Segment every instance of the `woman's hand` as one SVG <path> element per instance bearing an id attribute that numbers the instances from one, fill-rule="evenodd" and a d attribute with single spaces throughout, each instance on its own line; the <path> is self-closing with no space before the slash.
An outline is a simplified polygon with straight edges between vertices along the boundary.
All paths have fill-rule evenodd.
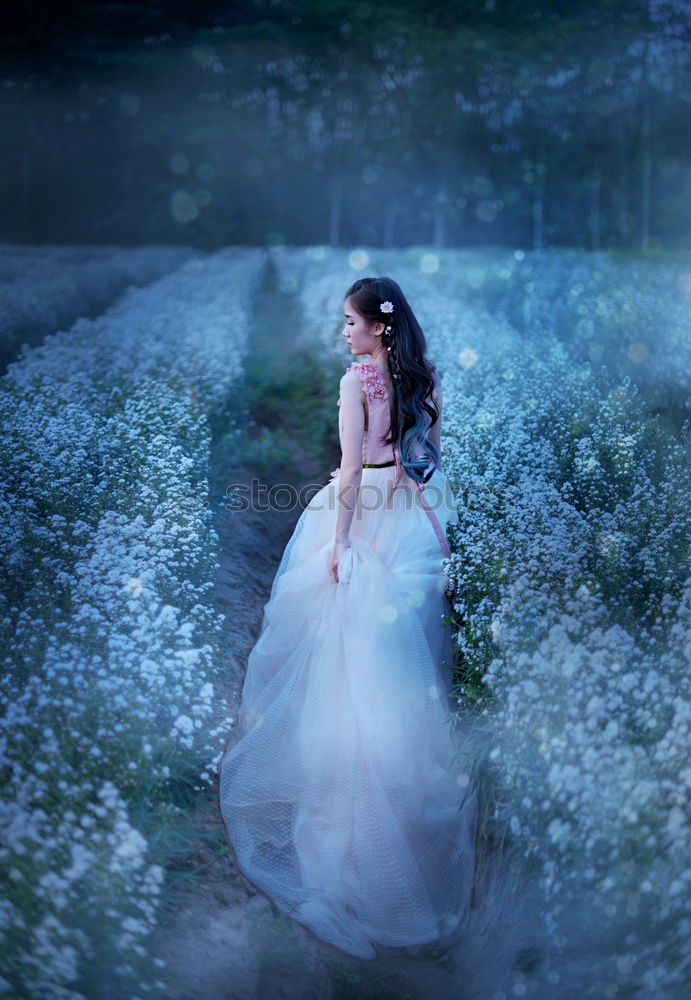
<path id="1" fill-rule="evenodd" d="M 330 474 L 332 478 L 336 476 L 340 475 L 340 467 L 335 468 Z"/>
<path id="2" fill-rule="evenodd" d="M 329 573 L 337 584 L 339 582 L 338 571 L 338 564 L 342 554 L 347 549 L 351 547 L 350 540 L 336 539 L 329 553 L 328 564 L 328 569 Z"/>

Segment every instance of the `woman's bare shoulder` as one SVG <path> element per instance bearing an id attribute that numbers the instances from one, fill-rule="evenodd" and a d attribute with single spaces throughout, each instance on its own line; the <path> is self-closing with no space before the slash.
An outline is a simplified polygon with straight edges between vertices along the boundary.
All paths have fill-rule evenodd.
<path id="1" fill-rule="evenodd" d="M 340 382 L 340 387 L 342 388 L 350 386 L 358 386 L 361 390 L 362 386 L 362 382 L 355 368 L 352 367 L 347 369 L 341 377 Z"/>
<path id="2" fill-rule="evenodd" d="M 364 397 L 364 386 L 355 368 L 349 368 L 341 377 L 339 385 L 340 396 L 339 397 L 339 403 L 341 397 L 351 396 L 351 398 Z"/>

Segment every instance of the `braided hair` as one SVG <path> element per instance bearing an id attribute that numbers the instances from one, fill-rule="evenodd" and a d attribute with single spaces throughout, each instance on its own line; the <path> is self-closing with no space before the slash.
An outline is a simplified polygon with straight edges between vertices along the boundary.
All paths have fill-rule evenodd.
<path id="1" fill-rule="evenodd" d="M 409 477 L 419 482 L 426 482 L 440 464 L 441 456 L 436 446 L 428 437 L 426 414 L 431 418 L 431 426 L 439 417 L 439 409 L 432 396 L 436 372 L 433 365 L 424 357 L 427 347 L 425 336 L 399 285 L 389 277 L 356 279 L 345 295 L 359 314 L 371 323 L 384 321 L 386 327 L 382 335 L 382 343 L 387 348 L 388 366 L 394 388 L 391 404 L 391 425 L 385 444 L 397 444 L 402 465 Z M 394 305 L 392 311 L 381 310 L 380 305 L 388 303 Z"/>

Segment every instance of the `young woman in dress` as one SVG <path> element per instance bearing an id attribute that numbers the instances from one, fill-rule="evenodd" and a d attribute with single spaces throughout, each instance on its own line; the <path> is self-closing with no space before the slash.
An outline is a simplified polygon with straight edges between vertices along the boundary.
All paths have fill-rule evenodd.
<path id="1" fill-rule="evenodd" d="M 426 339 L 399 285 L 389 277 L 359 279 L 345 292 L 343 335 L 353 355 L 367 355 L 367 360 L 353 363 L 341 378 L 339 405 L 340 468 L 303 510 L 282 556 L 264 612 L 260 634 L 248 660 L 237 726 L 219 766 L 221 811 L 238 867 L 258 889 L 324 940 L 354 955 L 372 959 L 378 947 L 408 947 L 449 942 L 469 907 L 473 884 L 478 799 L 471 788 L 460 734 L 450 726 L 453 638 L 443 619 L 449 610 L 443 561 L 450 553 L 445 528 L 458 514 L 440 459 L 442 391 L 434 369 L 425 356 Z"/>

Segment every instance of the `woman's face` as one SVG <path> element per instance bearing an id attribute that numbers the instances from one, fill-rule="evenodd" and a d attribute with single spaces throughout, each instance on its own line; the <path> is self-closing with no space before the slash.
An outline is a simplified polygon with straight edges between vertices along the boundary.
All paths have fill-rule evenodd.
<path id="1" fill-rule="evenodd" d="M 351 306 L 350 298 L 346 298 L 344 302 L 344 310 L 345 324 L 343 330 L 343 336 L 353 355 L 370 354 L 381 342 L 381 334 L 386 324 L 376 322 L 371 324 Z"/>

